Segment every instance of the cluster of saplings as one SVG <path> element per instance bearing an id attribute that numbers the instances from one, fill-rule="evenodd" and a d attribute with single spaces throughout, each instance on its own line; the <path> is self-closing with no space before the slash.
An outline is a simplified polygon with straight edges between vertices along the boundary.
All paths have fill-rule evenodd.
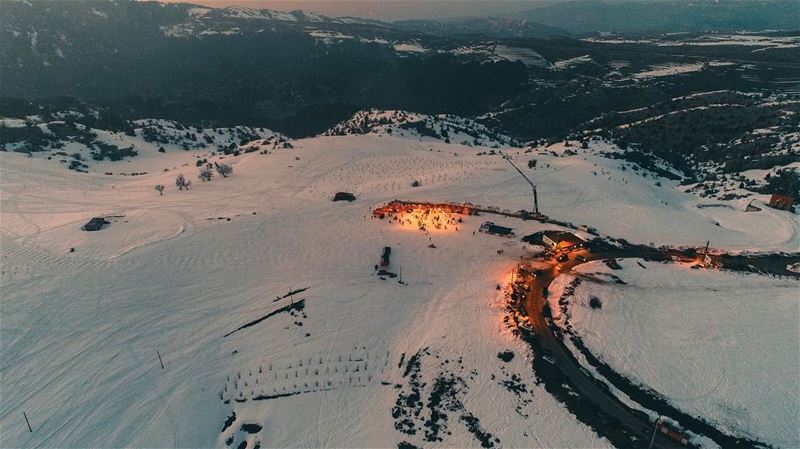
<path id="1" fill-rule="evenodd" d="M 207 182 L 213 179 L 214 172 L 212 171 L 212 167 L 216 170 L 216 172 L 224 178 L 228 177 L 233 173 L 233 169 L 232 165 L 224 163 L 220 163 L 214 162 L 213 165 L 210 162 L 199 168 L 198 178 L 203 182 Z"/>
<path id="2" fill-rule="evenodd" d="M 212 181 L 214 174 L 212 168 L 225 179 L 233 173 L 233 167 L 231 164 L 214 162 L 213 164 L 207 164 L 200 167 L 198 175 L 198 179 L 204 182 Z M 192 184 L 191 180 L 186 178 L 183 173 L 176 175 L 175 184 L 180 190 L 189 190 Z M 157 184 L 153 187 L 161 196 L 166 187 L 162 184 Z"/>

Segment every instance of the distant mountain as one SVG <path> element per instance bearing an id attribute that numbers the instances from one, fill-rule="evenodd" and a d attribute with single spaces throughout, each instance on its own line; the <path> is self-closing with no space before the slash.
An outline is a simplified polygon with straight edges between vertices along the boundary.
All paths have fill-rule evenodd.
<path id="1" fill-rule="evenodd" d="M 532 22 L 525 19 L 487 17 L 441 21 L 425 20 L 416 20 L 393 22 L 394 26 L 402 29 L 413 30 L 428 33 L 448 36 L 457 35 L 470 35 L 497 38 L 520 38 L 562 36 L 568 36 L 572 34 L 563 28 Z"/>
<path id="2" fill-rule="evenodd" d="M 34 98 L 68 95 L 106 106 L 115 105 L 121 114 L 134 118 L 161 117 L 187 122 L 214 122 L 216 126 L 249 125 L 265 126 L 294 136 L 319 133 L 360 109 L 376 107 L 468 115 L 481 113 L 519 90 L 527 77 L 523 64 L 510 61 L 477 61 L 440 51 L 459 46 L 442 38 L 395 28 L 380 22 L 348 18 L 331 18 L 297 11 L 288 13 L 244 8 L 215 9 L 186 4 L 163 4 L 151 2 L 104 2 L 74 1 L 0 2 L 0 61 L 0 96 Z"/>
<path id="3" fill-rule="evenodd" d="M 82 160 L 122 158 L 157 150 L 164 140 L 166 150 L 202 147 L 212 151 L 235 152 L 243 141 L 265 138 L 261 130 L 273 130 L 291 138 L 328 134 L 399 134 L 411 138 L 474 145 L 514 145 L 518 142 L 555 142 L 601 136 L 626 148 L 626 156 L 646 168 L 656 156 L 689 176 L 781 167 L 798 162 L 796 132 L 800 86 L 800 32 L 677 32 L 683 29 L 725 27 L 781 28 L 795 18 L 789 2 L 697 2 L 554 3 L 530 12 L 530 17 L 391 23 L 353 18 L 333 18 L 306 12 L 129 1 L 0 1 L 0 118 L 14 119 L 0 124 L 1 149 L 43 154 L 82 152 Z M 620 33 L 594 33 L 581 39 L 563 34 L 591 30 L 624 30 L 663 29 L 667 32 L 633 37 Z M 159 119 L 151 127 L 138 119 Z"/>
<path id="4" fill-rule="evenodd" d="M 569 2 L 554 2 L 527 12 L 515 13 L 511 17 L 563 28 L 573 33 L 608 32 L 624 33 L 682 32 L 756 30 L 797 30 L 800 26 L 800 4 L 795 0 L 713 0 L 621 1 L 581 0 Z"/>

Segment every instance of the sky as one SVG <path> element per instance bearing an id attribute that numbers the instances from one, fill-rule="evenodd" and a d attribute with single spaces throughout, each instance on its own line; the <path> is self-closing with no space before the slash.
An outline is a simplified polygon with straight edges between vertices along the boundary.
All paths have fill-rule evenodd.
<path id="1" fill-rule="evenodd" d="M 252 8 L 264 8 L 280 10 L 294 10 L 299 9 L 331 16 L 351 16 L 383 20 L 387 21 L 417 19 L 439 19 L 500 14 L 528 10 L 537 7 L 538 0 L 372 0 L 165 0 L 171 2 L 202 4 L 213 7 L 244 6 Z"/>

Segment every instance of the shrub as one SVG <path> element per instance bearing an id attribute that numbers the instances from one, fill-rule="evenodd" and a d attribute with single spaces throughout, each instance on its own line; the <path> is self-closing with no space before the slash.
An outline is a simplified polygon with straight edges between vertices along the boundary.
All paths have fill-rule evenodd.
<path id="1" fill-rule="evenodd" d="M 207 166 L 203 166 L 202 168 L 201 166 L 198 176 L 198 178 L 203 182 L 211 181 L 213 177 L 213 173 L 211 169 Z"/>
<path id="2" fill-rule="evenodd" d="M 514 352 L 509 350 L 510 351 L 504 351 L 497 354 L 498 358 L 505 362 L 510 362 L 514 357 Z"/>
<path id="3" fill-rule="evenodd" d="M 225 178 L 231 175 L 233 171 L 233 169 L 232 165 L 224 163 L 220 164 L 216 164 L 216 169 L 219 174 Z"/>
<path id="4" fill-rule="evenodd" d="M 183 190 L 184 188 L 188 191 L 191 185 L 191 180 L 187 180 L 183 174 L 179 174 L 175 179 L 175 183 L 179 190 Z"/>
<path id="5" fill-rule="evenodd" d="M 775 193 L 797 197 L 800 197 L 800 173 L 790 168 L 786 168 L 776 172 L 776 174 L 771 176 L 768 174 L 765 178 L 767 184 L 764 188 L 764 192 L 770 194 Z"/>

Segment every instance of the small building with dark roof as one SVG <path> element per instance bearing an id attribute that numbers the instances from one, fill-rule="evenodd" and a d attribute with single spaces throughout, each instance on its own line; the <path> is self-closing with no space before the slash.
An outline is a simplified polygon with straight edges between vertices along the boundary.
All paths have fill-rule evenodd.
<path id="1" fill-rule="evenodd" d="M 769 206 L 776 209 L 785 210 L 792 210 L 793 206 L 795 202 L 795 198 L 791 196 L 778 194 L 773 194 L 770 199 Z"/>
<path id="2" fill-rule="evenodd" d="M 570 232 L 562 231 L 556 231 L 552 230 L 542 232 L 542 242 L 547 246 L 554 249 L 558 248 L 559 249 L 569 248 L 577 246 L 581 246 L 586 243 L 583 239 Z"/>
<path id="3" fill-rule="evenodd" d="M 509 237 L 514 236 L 513 229 L 506 227 L 497 225 L 492 222 L 488 222 L 483 223 L 479 229 L 482 232 L 501 236 L 505 236 Z"/>
<path id="4" fill-rule="evenodd" d="M 354 194 L 349 192 L 338 192 L 333 196 L 333 201 L 347 201 L 351 202 L 355 200 L 356 198 Z"/>
<path id="5" fill-rule="evenodd" d="M 104 218 L 100 217 L 93 217 L 89 222 L 84 225 L 82 229 L 85 231 L 97 231 L 102 229 L 106 225 L 111 223 Z"/>

